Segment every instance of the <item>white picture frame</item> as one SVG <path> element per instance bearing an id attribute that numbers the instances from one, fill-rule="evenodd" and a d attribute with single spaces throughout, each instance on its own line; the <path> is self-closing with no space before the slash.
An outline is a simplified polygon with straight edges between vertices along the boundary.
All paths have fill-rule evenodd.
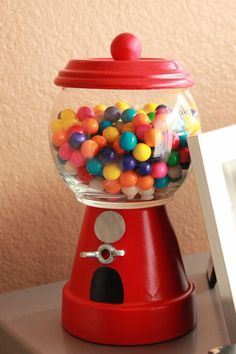
<path id="1" fill-rule="evenodd" d="M 214 265 L 226 323 L 230 340 L 232 343 L 236 343 L 236 125 L 232 125 L 227 127 L 204 133 L 188 138 L 188 142 L 194 171 L 207 232 Z"/>

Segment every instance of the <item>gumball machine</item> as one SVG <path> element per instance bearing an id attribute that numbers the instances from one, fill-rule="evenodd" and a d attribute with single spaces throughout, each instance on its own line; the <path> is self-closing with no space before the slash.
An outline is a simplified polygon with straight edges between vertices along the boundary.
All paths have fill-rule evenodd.
<path id="1" fill-rule="evenodd" d="M 71 60 L 55 79 L 55 85 L 62 87 L 52 113 L 49 135 L 53 157 L 60 176 L 74 193 L 78 201 L 87 206 L 84 217 L 70 280 L 64 286 L 62 300 L 62 323 L 65 330 L 77 337 L 97 343 L 121 345 L 134 345 L 161 342 L 181 336 L 192 330 L 196 324 L 194 285 L 187 279 L 176 237 L 166 213 L 165 204 L 173 199 L 175 191 L 181 186 L 187 175 L 190 164 L 190 157 L 186 138 L 201 131 L 197 109 L 189 89 L 194 84 L 189 74 L 175 61 L 165 59 L 141 57 L 141 44 L 138 38 L 128 33 L 122 33 L 111 42 L 111 58 Z"/>

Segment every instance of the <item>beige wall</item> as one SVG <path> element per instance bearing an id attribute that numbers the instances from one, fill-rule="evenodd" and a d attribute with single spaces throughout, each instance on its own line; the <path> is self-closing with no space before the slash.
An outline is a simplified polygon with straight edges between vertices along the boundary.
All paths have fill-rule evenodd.
<path id="1" fill-rule="evenodd" d="M 83 207 L 77 203 L 74 197 L 59 178 L 53 165 L 48 146 L 47 129 L 50 110 L 58 90 L 52 83 L 58 69 L 64 66 L 71 57 L 109 56 L 109 42 L 114 36 L 123 31 L 135 32 L 143 42 L 143 56 L 155 56 L 179 59 L 192 73 L 196 81 L 196 86 L 192 91 L 198 104 L 204 130 L 221 127 L 235 122 L 236 85 L 236 1 L 228 0 L 66 0 L 1 0 L 0 7 L 1 35 L 1 52 L 0 145 L 1 149 L 0 200 L 0 290 L 5 291 L 57 280 L 68 276 L 74 253 L 83 212 Z M 183 253 L 200 252 L 208 248 L 205 231 L 193 174 L 168 208 Z"/>

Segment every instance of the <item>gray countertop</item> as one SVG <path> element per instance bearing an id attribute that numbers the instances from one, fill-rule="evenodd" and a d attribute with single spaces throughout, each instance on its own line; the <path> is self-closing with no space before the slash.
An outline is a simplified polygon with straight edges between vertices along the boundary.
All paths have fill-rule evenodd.
<path id="1" fill-rule="evenodd" d="M 31 353 L 38 354 L 122 354 L 155 354 L 206 354 L 210 348 L 229 343 L 228 335 L 225 324 L 217 287 L 215 289 L 209 290 L 205 274 L 206 274 L 208 254 L 195 254 L 183 258 L 189 279 L 193 281 L 195 285 L 197 294 L 197 307 L 198 319 L 196 328 L 190 333 L 178 339 L 163 343 L 145 346 L 136 346 L 126 347 L 98 345 L 86 342 L 71 336 L 62 329 L 60 320 L 61 290 L 64 282 L 60 282 L 17 291 L 0 295 L 0 354 L 27 354 Z"/>

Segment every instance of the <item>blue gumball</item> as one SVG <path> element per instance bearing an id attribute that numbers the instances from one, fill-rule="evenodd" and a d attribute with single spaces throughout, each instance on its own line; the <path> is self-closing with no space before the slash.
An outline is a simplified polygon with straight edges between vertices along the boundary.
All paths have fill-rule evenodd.
<path id="1" fill-rule="evenodd" d="M 137 144 L 137 139 L 136 135 L 132 132 L 128 131 L 125 131 L 120 137 L 119 143 L 121 148 L 126 151 L 130 151 L 134 149 Z"/>
<path id="2" fill-rule="evenodd" d="M 110 146 L 107 146 L 103 147 L 100 153 L 99 157 L 101 161 L 103 164 L 107 164 L 112 162 L 117 159 L 117 154 L 114 148 Z"/>
<path id="3" fill-rule="evenodd" d="M 167 187 L 169 183 L 169 178 L 170 177 L 166 176 L 165 177 L 157 179 L 155 179 L 154 183 L 154 187 L 158 189 L 163 189 Z"/>
<path id="4" fill-rule="evenodd" d="M 146 176 L 151 174 L 151 163 L 149 161 L 146 161 L 142 162 L 138 162 L 136 166 L 136 170 L 139 175 L 142 176 Z"/>
<path id="5" fill-rule="evenodd" d="M 127 108 L 129 109 L 124 110 L 121 115 L 121 118 L 124 123 L 131 122 L 132 122 L 134 116 L 137 112 L 136 110 L 132 108 Z"/>
<path id="6" fill-rule="evenodd" d="M 101 162 L 96 158 L 91 158 L 93 159 L 89 159 L 86 164 L 86 168 L 89 173 L 93 175 L 102 175 L 103 166 Z"/>
<path id="7" fill-rule="evenodd" d="M 132 170 L 134 169 L 136 165 L 136 161 L 134 157 L 131 155 L 124 155 L 122 159 L 122 167 L 123 171 L 127 171 Z"/>

